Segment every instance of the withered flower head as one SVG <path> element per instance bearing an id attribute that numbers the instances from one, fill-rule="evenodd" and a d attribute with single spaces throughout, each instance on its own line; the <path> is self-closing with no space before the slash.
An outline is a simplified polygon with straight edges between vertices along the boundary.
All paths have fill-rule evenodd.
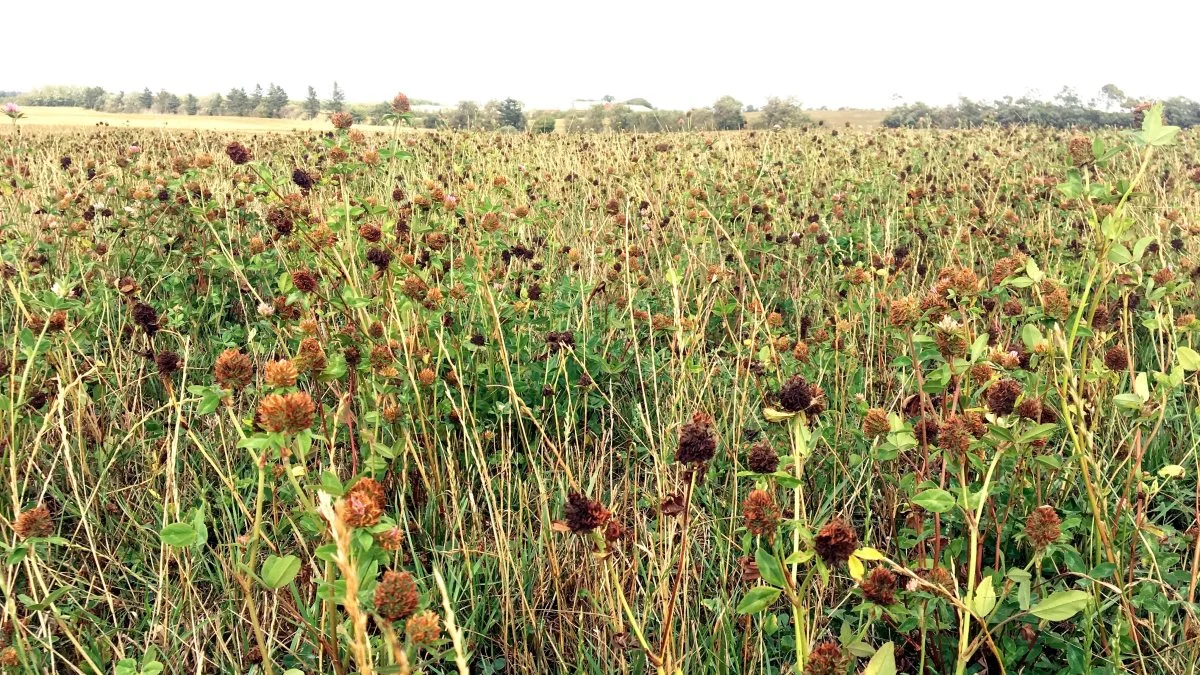
<path id="1" fill-rule="evenodd" d="M 382 271 L 388 268 L 392 260 L 393 254 L 388 250 L 381 247 L 372 247 L 367 252 L 366 256 L 368 261 L 378 269 Z"/>
<path id="2" fill-rule="evenodd" d="M 306 170 L 302 168 L 295 168 L 292 173 L 292 182 L 303 191 L 308 192 L 314 186 L 315 182 L 312 175 Z"/>
<path id="3" fill-rule="evenodd" d="M 763 490 L 755 489 L 749 493 L 742 506 L 743 515 L 748 531 L 757 536 L 762 536 L 768 540 L 773 539 L 782 513 L 771 494 Z"/>
<path id="4" fill-rule="evenodd" d="M 306 293 L 311 293 L 317 290 L 318 284 L 316 277 L 309 269 L 297 269 L 291 273 L 292 281 L 297 290 Z"/>
<path id="5" fill-rule="evenodd" d="M 393 98 L 391 106 L 393 111 L 398 114 L 403 114 L 408 113 L 411 109 L 411 105 L 408 96 L 402 92 L 399 93 Z"/>
<path id="6" fill-rule="evenodd" d="M 762 474 L 768 474 L 773 473 L 778 469 L 779 463 L 779 458 L 777 453 L 773 446 L 766 440 L 762 440 L 752 445 L 748 454 L 747 464 L 751 471 Z"/>
<path id="7" fill-rule="evenodd" d="M 374 595 L 374 609 L 382 617 L 391 621 L 403 620 L 411 616 L 417 609 L 419 602 L 419 594 L 415 582 L 410 574 L 406 571 L 386 571 L 376 587 Z"/>
<path id="8" fill-rule="evenodd" d="M 167 351 L 161 351 L 155 355 L 155 362 L 159 375 L 167 379 L 179 370 L 182 362 L 181 356 L 175 352 Z"/>
<path id="9" fill-rule="evenodd" d="M 887 434 L 890 430 L 890 423 L 886 411 L 880 408 L 870 408 L 864 418 L 863 427 L 863 432 L 869 438 L 875 438 Z"/>
<path id="10" fill-rule="evenodd" d="M 1061 521 L 1054 508 L 1048 505 L 1043 505 L 1034 510 L 1028 517 L 1025 524 L 1025 532 L 1026 536 L 1035 549 L 1041 550 L 1057 540 L 1061 534 Z"/>
<path id="11" fill-rule="evenodd" d="M 286 388 L 295 386 L 298 376 L 298 372 L 296 367 L 292 361 L 286 360 L 271 361 L 267 363 L 264 370 L 264 375 L 267 385 L 273 388 Z"/>
<path id="12" fill-rule="evenodd" d="M 409 618 L 406 623 L 405 629 L 408 639 L 412 644 L 421 646 L 430 645 L 437 641 L 441 635 L 440 619 L 436 613 L 427 610 Z"/>
<path id="13" fill-rule="evenodd" d="M 50 537 L 54 531 L 54 524 L 49 511 L 43 504 L 20 513 L 13 524 L 13 528 L 20 539 Z"/>
<path id="14" fill-rule="evenodd" d="M 1119 373 L 1124 372 L 1129 368 L 1129 355 L 1126 349 L 1120 345 L 1116 345 L 1107 350 L 1104 355 L 1104 363 L 1109 370 Z"/>
<path id="15" fill-rule="evenodd" d="M 859 541 L 855 532 L 845 520 L 838 518 L 824 525 L 814 538 L 814 544 L 817 553 L 828 566 L 833 567 L 846 563 L 850 556 L 859 547 Z"/>
<path id="16" fill-rule="evenodd" d="M 996 382 L 987 390 L 985 398 L 989 409 L 997 415 L 1004 416 L 1012 413 L 1018 397 L 1022 391 L 1022 387 L 1020 383 L 1010 378 L 1005 378 Z"/>
<path id="17" fill-rule="evenodd" d="M 825 641 L 814 647 L 809 655 L 809 659 L 804 668 L 803 675 L 845 675 L 850 663 L 849 656 L 838 643 L 831 641 Z"/>
<path id="18" fill-rule="evenodd" d="M 681 428 L 676 456 L 676 460 L 684 464 L 695 464 L 709 461 L 715 454 L 717 440 L 712 428 L 712 421 L 710 417 L 698 412 L 693 415 L 692 421 L 686 424 Z"/>
<path id="19" fill-rule="evenodd" d="M 156 310 L 148 304 L 141 302 L 136 302 L 133 307 L 132 314 L 134 322 L 141 327 L 148 336 L 153 337 L 159 328 L 159 319 Z"/>
<path id="20" fill-rule="evenodd" d="M 214 377 L 221 386 L 232 389 L 239 389 L 248 385 L 253 375 L 253 365 L 249 357 L 234 348 L 225 349 L 218 357 L 214 367 Z"/>
<path id="21" fill-rule="evenodd" d="M 346 493 L 342 502 L 342 519 L 351 527 L 371 527 L 378 523 L 383 514 L 385 503 L 385 497 L 382 486 L 375 480 L 369 477 L 360 478 Z"/>
<path id="22" fill-rule="evenodd" d="M 812 388 L 801 375 L 794 375 L 783 384 L 780 390 L 779 397 L 781 408 L 788 412 L 804 412 L 810 407 L 814 399 Z"/>
<path id="23" fill-rule="evenodd" d="M 311 428 L 315 405 L 308 392 L 293 392 L 284 395 L 270 394 L 263 398 L 258 408 L 258 416 L 261 426 L 269 432 L 280 433 L 296 433 Z"/>
<path id="24" fill-rule="evenodd" d="M 235 165 L 243 165 L 251 161 L 253 156 L 250 150 L 240 142 L 236 141 L 231 141 L 226 148 L 226 154 Z"/>
<path id="25" fill-rule="evenodd" d="M 349 129 L 353 124 L 353 118 L 351 114 L 343 111 L 332 113 L 330 120 L 334 127 L 342 130 Z"/>
<path id="26" fill-rule="evenodd" d="M 895 604 L 896 577 L 892 572 L 881 566 L 877 566 L 869 572 L 860 585 L 865 597 L 877 605 L 888 606 Z"/>
<path id="27" fill-rule="evenodd" d="M 564 508 L 564 513 L 569 529 L 576 534 L 586 534 L 603 525 L 610 519 L 611 513 L 598 502 L 590 499 L 577 492 L 573 492 L 568 495 L 567 503 Z"/>

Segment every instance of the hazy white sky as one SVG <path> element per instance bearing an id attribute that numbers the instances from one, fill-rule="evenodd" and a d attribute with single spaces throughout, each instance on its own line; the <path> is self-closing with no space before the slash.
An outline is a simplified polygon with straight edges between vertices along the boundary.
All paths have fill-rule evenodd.
<path id="1" fill-rule="evenodd" d="M 495 2 L 420 0 L 306 2 L 126 0 L 13 0 L 0 13 L 5 51 L 0 67 L 0 90 L 24 90 L 48 84 L 100 85 L 109 90 L 165 89 L 198 95 L 276 81 L 296 100 L 313 84 L 324 100 L 336 79 L 352 102 L 386 101 L 397 91 L 443 103 L 513 96 L 531 107 L 566 107 L 575 98 L 644 97 L 660 109 L 708 105 L 723 93 L 759 106 L 769 96 L 793 96 L 808 106 L 888 107 L 899 94 L 905 101 L 952 102 L 960 95 L 985 99 L 1029 93 L 1050 97 L 1067 83 L 1086 99 L 1108 81 L 1141 98 L 1181 95 L 1200 100 L 1195 34 L 1200 21 L 1200 0 L 1062 2 L 1054 0 L 945 0 L 802 2 L 793 0 L 665 1 L 657 0 L 514 0 Z"/>

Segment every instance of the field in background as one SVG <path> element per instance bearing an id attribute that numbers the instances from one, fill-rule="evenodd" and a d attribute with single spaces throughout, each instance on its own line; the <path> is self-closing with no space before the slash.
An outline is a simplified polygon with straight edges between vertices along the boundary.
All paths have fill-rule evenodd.
<path id="1" fill-rule="evenodd" d="M 269 131 L 326 130 L 329 126 L 325 115 L 312 120 L 277 119 L 226 116 L 106 113 L 80 108 L 50 107 L 24 107 L 26 116 L 19 124 L 30 127 L 87 127 L 102 122 L 114 127 L 257 132 Z M 874 110 L 810 110 L 805 112 L 815 121 L 822 121 L 828 126 L 843 127 L 847 122 L 855 127 L 878 127 L 887 112 Z M 745 114 L 747 124 L 753 123 L 762 113 L 754 112 Z M 388 130 L 388 127 L 357 125 L 361 130 Z M 561 118 L 557 123 L 560 131 L 566 128 Z"/>

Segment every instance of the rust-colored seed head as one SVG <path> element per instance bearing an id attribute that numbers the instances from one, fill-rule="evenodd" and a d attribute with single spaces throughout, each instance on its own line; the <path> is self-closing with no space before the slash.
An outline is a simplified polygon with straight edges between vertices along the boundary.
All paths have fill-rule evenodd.
<path id="1" fill-rule="evenodd" d="M 1093 160 L 1092 142 L 1087 137 L 1080 134 L 1076 134 L 1069 140 L 1068 149 L 1073 162 L 1077 165 L 1083 165 Z"/>
<path id="2" fill-rule="evenodd" d="M 803 412 L 808 410 L 814 399 L 812 387 L 808 384 L 802 376 L 795 375 L 785 382 L 780 389 L 779 397 L 781 408 L 788 412 Z"/>
<path id="3" fill-rule="evenodd" d="M 777 453 L 773 446 L 768 442 L 764 440 L 758 442 L 751 446 L 748 456 L 747 463 L 750 470 L 761 474 L 768 474 L 773 473 L 778 469 L 779 463 L 779 458 Z"/>
<path id="4" fill-rule="evenodd" d="M 895 604 L 896 577 L 892 572 L 881 566 L 877 566 L 861 581 L 861 588 L 865 597 L 877 605 L 886 606 Z"/>
<path id="5" fill-rule="evenodd" d="M 372 247 L 367 252 L 366 256 L 368 261 L 379 270 L 386 270 L 390 265 L 393 255 L 389 250 L 379 247 Z"/>
<path id="6" fill-rule="evenodd" d="M 7 667 L 14 667 L 20 665 L 20 657 L 15 647 L 11 646 L 7 646 L 0 650 L 0 666 Z"/>
<path id="7" fill-rule="evenodd" d="M 715 435 L 711 427 L 711 420 L 700 412 L 693 416 L 693 420 L 681 428 L 676 456 L 676 460 L 684 464 L 695 464 L 709 461 L 715 454 L 717 442 Z"/>
<path id="8" fill-rule="evenodd" d="M 399 93 L 393 98 L 391 107 L 394 112 L 398 114 L 403 114 L 408 113 L 411 109 L 411 105 L 408 96 L 402 92 Z"/>
<path id="9" fill-rule="evenodd" d="M 809 656 L 809 660 L 804 668 L 803 675 L 845 675 L 851 661 L 838 643 L 830 641 L 825 641 L 813 648 Z"/>
<path id="10" fill-rule="evenodd" d="M 768 540 L 773 539 L 782 513 L 771 494 L 763 490 L 755 489 L 750 492 L 743 503 L 743 515 L 747 528 L 752 534 L 763 537 Z"/>
<path id="11" fill-rule="evenodd" d="M 292 173 L 292 182 L 304 192 L 310 191 L 315 182 L 311 174 L 303 168 L 295 168 Z"/>
<path id="12" fill-rule="evenodd" d="M 309 269 L 299 269 L 292 272 L 291 278 L 294 286 L 299 290 L 305 293 L 311 293 L 317 290 L 318 284 L 315 276 Z"/>
<path id="13" fill-rule="evenodd" d="M 353 118 L 351 114 L 346 112 L 337 112 L 332 114 L 330 120 L 334 127 L 342 130 L 349 129 L 353 124 Z"/>
<path id="14" fill-rule="evenodd" d="M 241 389 L 249 384 L 253 376 L 253 365 L 249 357 L 234 348 L 224 350 L 218 357 L 214 367 L 214 376 L 220 386 L 232 389 Z"/>
<path id="15" fill-rule="evenodd" d="M 250 150 L 240 142 L 236 141 L 231 141 L 226 148 L 226 154 L 233 163 L 237 165 L 243 165 L 251 161 L 253 156 Z"/>
<path id="16" fill-rule="evenodd" d="M 879 408 L 872 408 L 868 410 L 863 423 L 863 430 L 865 435 L 869 438 L 875 438 L 888 433 L 890 430 L 890 423 L 886 411 Z"/>
<path id="17" fill-rule="evenodd" d="M 182 359 L 179 354 L 168 351 L 162 351 L 155 355 L 155 362 L 159 375 L 165 378 L 169 378 L 181 368 Z"/>
<path id="18" fill-rule="evenodd" d="M 1061 534 L 1061 521 L 1054 508 L 1048 505 L 1043 505 L 1034 510 L 1027 519 L 1025 525 L 1025 532 L 1026 536 L 1035 549 L 1041 550 L 1057 540 Z"/>
<path id="19" fill-rule="evenodd" d="M 1020 383 L 1010 378 L 1004 378 L 992 385 L 986 393 L 986 401 L 989 409 L 994 413 L 1002 416 L 1012 414 L 1018 396 L 1023 391 Z"/>
<path id="20" fill-rule="evenodd" d="M 814 538 L 814 544 L 817 553 L 828 566 L 833 567 L 846 563 L 850 556 L 858 547 L 859 543 L 856 533 L 845 520 L 838 518 L 826 524 Z"/>
<path id="21" fill-rule="evenodd" d="M 48 537 L 54 533 L 54 524 L 49 511 L 46 506 L 40 505 L 32 509 L 27 510 L 19 514 L 12 527 L 20 539 Z"/>
<path id="22" fill-rule="evenodd" d="M 433 369 L 426 367 L 419 372 L 417 378 L 421 385 L 426 386 L 432 386 L 436 381 L 436 374 Z"/>
<path id="23" fill-rule="evenodd" d="M 568 495 L 568 499 L 564 509 L 564 513 L 569 529 L 573 532 L 579 534 L 586 534 L 599 527 L 603 526 L 611 517 L 611 513 L 598 502 L 590 499 L 579 493 L 573 492 Z"/>
<path id="24" fill-rule="evenodd" d="M 268 362 L 265 367 L 265 380 L 268 386 L 275 388 L 286 388 L 295 386 L 298 376 L 298 372 L 296 367 L 289 359 Z"/>
<path id="25" fill-rule="evenodd" d="M 940 448 L 957 453 L 965 453 L 969 448 L 971 437 L 970 431 L 964 418 L 957 415 L 950 415 L 940 426 L 938 435 Z"/>
<path id="26" fill-rule="evenodd" d="M 987 434 L 987 425 L 983 415 L 974 411 L 967 411 L 963 416 L 967 429 L 976 439 L 981 439 Z"/>
<path id="27" fill-rule="evenodd" d="M 415 582 L 410 574 L 405 571 L 387 571 L 383 576 L 376 588 L 374 596 L 374 603 L 375 611 L 382 617 L 391 621 L 403 620 L 411 616 L 416 610 L 419 603 L 419 595 Z"/>
<path id="28" fill-rule="evenodd" d="M 296 433 L 310 428 L 316 406 L 307 392 L 293 392 L 285 395 L 270 394 L 263 398 L 258 408 L 258 419 L 263 428 L 270 432 L 279 433 Z"/>
<path id="29" fill-rule="evenodd" d="M 1129 355 L 1126 349 L 1120 345 L 1116 345 L 1107 350 L 1104 356 L 1104 363 L 1112 372 L 1125 372 L 1129 366 Z"/>
<path id="30" fill-rule="evenodd" d="M 427 610 L 409 618 L 406 623 L 405 630 L 411 644 L 423 646 L 429 645 L 437 641 L 441 635 L 441 627 L 438 615 L 431 611 Z"/>
<path id="31" fill-rule="evenodd" d="M 132 312 L 133 319 L 136 324 L 141 327 L 148 336 L 153 337 L 156 333 L 159 327 L 159 319 L 156 310 L 151 306 L 142 302 L 137 302 L 134 306 Z"/>
<path id="32" fill-rule="evenodd" d="M 351 527 L 371 527 L 378 523 L 382 516 L 385 503 L 385 497 L 382 486 L 372 478 L 366 477 L 357 481 L 345 495 L 342 504 L 342 519 Z"/>
<path id="33" fill-rule="evenodd" d="M 920 309 L 916 300 L 910 297 L 902 297 L 892 301 L 889 306 L 889 320 L 892 325 L 898 327 L 906 327 L 911 325 L 916 322 L 920 315 Z"/>
<path id="34" fill-rule="evenodd" d="M 376 541 L 383 550 L 392 551 L 399 551 L 403 545 L 404 539 L 404 531 L 397 526 L 375 535 Z"/>
<path id="35" fill-rule="evenodd" d="M 382 237 L 382 231 L 378 224 L 370 223 L 365 223 L 359 227 L 359 233 L 366 241 L 373 243 L 378 243 Z"/>

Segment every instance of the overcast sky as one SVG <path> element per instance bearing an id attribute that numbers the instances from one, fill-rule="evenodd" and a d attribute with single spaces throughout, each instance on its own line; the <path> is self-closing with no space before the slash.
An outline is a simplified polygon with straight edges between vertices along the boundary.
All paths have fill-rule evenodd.
<path id="1" fill-rule="evenodd" d="M 672 1 L 648 0 L 518 0 L 483 2 L 373 0 L 271 3 L 254 0 L 150 1 L 15 0 L 5 3 L 0 90 L 26 90 L 48 84 L 98 85 L 110 90 L 164 89 L 198 95 L 276 81 L 296 100 L 313 84 L 324 100 L 336 79 L 352 102 L 378 102 L 398 92 L 447 104 L 464 99 L 517 98 L 530 107 L 567 107 L 575 98 L 644 97 L 660 109 L 710 105 L 718 96 L 729 93 L 745 103 L 761 105 L 768 96 L 793 96 L 809 107 L 889 107 L 899 100 L 949 104 L 960 95 L 986 99 L 1030 93 L 1048 98 L 1068 84 L 1086 99 L 1108 81 L 1139 97 L 1182 95 L 1200 100 L 1195 33 L 1200 22 L 1200 0 L 1062 2 L 1053 0 L 945 0 L 806 2 L 791 0 Z"/>

